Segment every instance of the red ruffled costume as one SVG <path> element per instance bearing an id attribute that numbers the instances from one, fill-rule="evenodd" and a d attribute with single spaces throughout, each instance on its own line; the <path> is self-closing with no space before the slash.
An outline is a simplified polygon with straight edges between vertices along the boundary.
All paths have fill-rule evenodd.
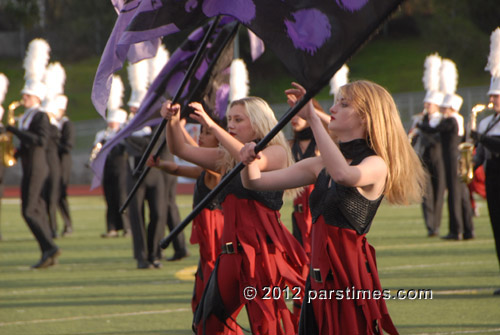
<path id="1" fill-rule="evenodd" d="M 324 335 L 381 334 L 385 331 L 394 335 L 398 333 L 391 320 L 384 299 L 390 297 L 390 293 L 382 291 L 376 265 L 374 248 L 367 243 L 366 236 L 383 196 L 375 200 L 369 200 L 359 193 L 357 187 L 348 187 L 335 183 L 324 168 L 319 174 L 310 198 L 310 208 L 313 220 L 311 265 L 301 315 L 299 335 Z M 364 139 L 357 139 L 352 141 L 340 144 L 340 148 L 346 159 L 352 158 L 351 165 L 359 164 L 364 158 L 376 154 L 368 146 Z"/>
<path id="2" fill-rule="evenodd" d="M 281 207 L 281 192 L 255 192 L 247 190 L 241 190 L 243 198 L 236 197 L 234 187 L 236 183 L 236 193 L 242 189 L 240 176 L 234 178 L 233 187 L 222 202 L 224 217 L 224 230 L 221 239 L 223 251 L 218 260 L 194 318 L 194 324 L 198 333 L 213 334 L 220 334 L 225 330 L 224 322 L 235 318 L 243 306 L 246 306 L 253 334 L 296 334 L 298 322 L 287 307 L 283 294 L 280 299 L 264 298 L 268 288 L 279 287 L 285 291 L 285 285 L 290 288 L 299 287 L 302 293 L 307 273 L 307 257 L 301 246 L 280 221 L 279 207 Z M 272 209 L 264 205 L 267 195 L 280 193 L 278 208 Z M 255 297 L 249 295 L 248 287 L 255 288 Z"/>
<path id="3" fill-rule="evenodd" d="M 311 277 L 311 289 L 318 293 L 322 291 L 340 290 L 343 295 L 343 299 L 337 300 L 338 296 L 334 294 L 331 298 L 323 299 L 311 299 L 319 334 L 382 334 L 385 329 L 390 335 L 398 333 L 391 320 L 383 297 L 375 260 L 375 250 L 367 241 L 365 235 L 359 235 L 355 230 L 342 228 L 326 224 L 323 217 L 319 217 L 314 226 L 312 237 L 313 250 L 311 262 L 311 269 L 318 269 L 321 276 L 322 283 Z M 358 290 L 370 290 L 371 294 L 376 290 L 381 294 L 378 299 L 350 299 L 353 289 Z M 352 291 L 347 294 L 346 289 L 350 289 Z M 308 294 L 304 299 L 308 300 Z"/>
<path id="4" fill-rule="evenodd" d="M 213 210 L 205 208 L 197 215 L 193 221 L 190 243 L 193 244 L 199 244 L 200 263 L 195 278 L 195 286 L 192 301 L 192 306 L 193 312 L 196 310 L 207 282 L 214 268 L 216 260 L 221 251 L 221 247 L 220 236 L 222 232 L 224 221 L 223 215 L 221 209 L 213 209 Z"/>

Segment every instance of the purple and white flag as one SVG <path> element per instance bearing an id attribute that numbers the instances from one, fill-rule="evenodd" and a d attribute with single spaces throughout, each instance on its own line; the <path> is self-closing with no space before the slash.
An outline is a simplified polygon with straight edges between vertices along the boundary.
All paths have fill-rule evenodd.
<path id="1" fill-rule="evenodd" d="M 114 27 L 103 52 L 94 80 L 91 96 L 94 105 L 99 114 L 104 118 L 105 116 L 106 105 L 109 95 L 112 80 L 112 76 L 114 72 L 122 68 L 126 57 L 120 58 L 116 52 L 118 41 L 136 13 L 141 0 L 113 0 L 112 2 L 116 10 L 121 9 Z M 134 45 L 130 52 L 130 58 L 135 62 L 146 58 L 150 58 L 155 55 L 160 42 L 159 38 L 145 40 Z"/>
<path id="2" fill-rule="evenodd" d="M 231 15 L 259 36 L 264 42 L 278 57 L 292 75 L 307 89 L 318 90 L 327 85 L 331 77 L 380 26 L 395 10 L 403 0 L 202 0 L 203 13 L 208 16 L 225 15 Z"/>
<path id="3" fill-rule="evenodd" d="M 183 80 L 189 66 L 197 51 L 199 45 L 209 27 L 209 23 L 191 33 L 187 39 L 171 56 L 168 62 L 159 73 L 151 85 L 135 116 L 111 139 L 105 144 L 91 165 L 94 175 L 91 187 L 92 189 L 100 185 L 102 175 L 106 158 L 111 149 L 117 144 L 134 132 L 148 126 L 154 127 L 162 121 L 159 111 L 163 102 L 168 98 L 175 96 Z M 210 41 L 201 64 L 194 75 L 188 83 L 177 101 L 181 106 L 185 106 L 192 101 L 200 101 L 205 107 L 208 114 L 221 118 L 225 112 L 217 109 L 216 97 L 219 91 L 224 89 L 225 82 L 229 83 L 229 74 L 227 70 L 230 66 L 232 59 L 233 51 L 231 42 L 236 31 L 235 27 L 237 23 L 234 19 L 227 17 L 221 21 Z"/>

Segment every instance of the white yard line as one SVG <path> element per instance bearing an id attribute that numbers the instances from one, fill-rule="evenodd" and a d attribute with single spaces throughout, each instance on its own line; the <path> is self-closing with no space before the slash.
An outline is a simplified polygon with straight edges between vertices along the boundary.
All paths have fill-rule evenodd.
<path id="1" fill-rule="evenodd" d="M 81 290 L 85 288 L 84 286 L 66 286 L 68 287 L 48 288 L 39 289 L 19 290 L 15 290 L 2 292 L 0 295 L 2 296 L 13 295 L 19 295 L 37 293 L 49 292 L 60 291 L 66 291 Z"/>
<path id="2" fill-rule="evenodd" d="M 490 264 L 497 263 L 493 260 L 489 261 L 484 261 L 456 262 L 435 263 L 429 264 L 412 264 L 396 266 L 382 267 L 378 268 L 380 272 L 381 271 L 406 270 L 408 269 L 431 268 L 436 267 L 453 266 L 462 265 L 466 266 L 469 265 L 488 264 L 492 263 Z"/>
<path id="3" fill-rule="evenodd" d="M 467 245 L 476 244 L 493 243 L 493 237 L 489 238 L 485 238 L 463 241 L 445 241 L 433 243 L 421 243 L 405 244 L 401 244 L 378 246 L 374 245 L 376 251 L 385 250 L 408 249 L 412 249 L 416 248 L 419 249 L 433 247 L 440 247 L 449 246 L 447 247 L 458 245 Z"/>
<path id="4" fill-rule="evenodd" d="M 44 323 L 73 321 L 82 320 L 100 319 L 107 318 L 121 317 L 132 316 L 147 315 L 158 314 L 165 314 L 185 312 L 191 312 L 191 309 L 185 308 L 180 308 L 178 309 L 170 309 L 153 311 L 133 312 L 126 313 L 104 314 L 97 315 L 79 316 L 70 317 L 53 319 L 43 319 L 23 321 L 7 322 L 1 322 L 0 327 L 16 325 L 23 325 Z"/>
<path id="5" fill-rule="evenodd" d="M 422 333 L 418 333 L 408 334 L 411 335 L 450 335 L 467 334 L 471 334 L 492 333 L 500 333 L 500 328 L 495 328 L 497 329 L 492 329 L 472 330 L 457 331 L 445 332 L 435 332 L 429 333 L 431 332 Z"/>

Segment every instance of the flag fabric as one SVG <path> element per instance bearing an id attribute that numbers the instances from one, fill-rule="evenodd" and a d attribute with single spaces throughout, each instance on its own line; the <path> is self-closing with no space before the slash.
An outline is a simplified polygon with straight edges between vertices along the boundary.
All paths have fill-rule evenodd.
<path id="1" fill-rule="evenodd" d="M 120 37 L 117 51 L 121 56 L 125 55 L 129 45 L 159 37 L 165 36 L 187 29 L 200 26 L 203 22 L 208 20 L 208 17 L 204 15 L 200 7 L 196 5 L 196 1 L 188 0 L 142 0 L 129 25 L 126 30 Z"/>
<path id="2" fill-rule="evenodd" d="M 231 15 L 254 32 L 277 56 L 293 76 L 308 90 L 318 91 L 327 84 L 333 75 L 389 16 L 399 5 L 404 0 L 204 0 L 202 6 L 204 14 L 208 16 L 222 15 Z"/>
<path id="3" fill-rule="evenodd" d="M 250 49 L 252 61 L 254 61 L 257 59 L 263 54 L 265 50 L 265 46 L 263 41 L 256 35 L 250 30 L 248 30 L 249 37 L 250 43 Z"/>
<path id="4" fill-rule="evenodd" d="M 197 26 L 207 18 L 219 15 L 231 15 L 250 29 L 272 49 L 288 70 L 306 89 L 317 91 L 328 83 L 333 75 L 389 16 L 403 0 L 197 0 L 112 0 L 116 8 L 121 8 L 120 14 L 112 34 L 104 52 L 94 83 L 92 99 L 98 112 L 104 115 L 105 103 L 109 91 L 111 74 L 121 67 L 127 56 L 132 63 L 154 53 L 158 44 L 157 38 L 171 34 L 193 26 Z"/>
<path id="5" fill-rule="evenodd" d="M 119 15 L 105 48 L 95 77 L 91 96 L 94 106 L 100 115 L 104 117 L 106 102 L 108 98 L 112 74 L 123 67 L 126 60 L 134 63 L 146 58 L 150 58 L 155 55 L 160 42 L 160 38 L 187 29 L 191 29 L 199 26 L 208 19 L 197 6 L 193 7 L 190 0 L 111 0 L 112 3 Z"/>
<path id="6" fill-rule="evenodd" d="M 110 140 L 105 144 L 91 165 L 94 175 L 91 188 L 99 187 L 107 155 L 114 146 L 134 132 L 147 126 L 156 126 L 162 121 L 159 111 L 163 102 L 168 98 L 172 98 L 177 92 L 188 68 L 197 51 L 198 46 L 209 28 L 209 23 L 191 33 L 184 43 L 172 54 L 168 62 L 160 72 L 151 85 L 135 116 Z M 227 17 L 220 22 L 208 45 L 201 63 L 194 75 L 188 83 L 177 101 L 183 106 L 192 101 L 202 102 L 210 116 L 220 116 L 223 112 L 216 109 L 216 97 L 220 95 L 218 92 L 224 89 L 224 84 L 229 82 L 228 70 L 231 64 L 233 52 L 231 40 L 236 32 L 238 22 L 231 18 Z"/>
<path id="7" fill-rule="evenodd" d="M 91 96 L 94 105 L 99 114 L 103 117 L 105 117 L 106 104 L 109 96 L 113 73 L 122 68 L 124 62 L 126 57 L 120 58 L 116 51 L 119 40 L 121 36 L 126 29 L 133 18 L 142 0 L 112 0 L 112 3 L 119 14 L 114 27 L 103 52 L 94 80 Z M 130 52 L 130 58 L 135 62 L 143 59 L 152 57 L 155 55 L 160 42 L 159 37 L 154 39 L 144 40 L 139 43 L 133 45 Z"/>

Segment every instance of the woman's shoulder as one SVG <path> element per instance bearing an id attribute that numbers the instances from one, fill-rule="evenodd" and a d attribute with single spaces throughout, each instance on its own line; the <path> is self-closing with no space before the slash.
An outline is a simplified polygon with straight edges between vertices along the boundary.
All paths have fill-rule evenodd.
<path id="1" fill-rule="evenodd" d="M 367 156 L 361 160 L 360 164 L 375 164 L 380 165 L 384 167 L 387 167 L 387 165 L 383 158 L 380 156 L 376 154 L 371 155 Z"/>
<path id="2" fill-rule="evenodd" d="M 380 156 L 376 155 L 369 155 L 361 160 L 361 161 L 357 166 L 369 173 L 372 177 L 372 178 L 384 180 L 387 176 L 388 170 L 388 165 L 384 159 Z"/>

